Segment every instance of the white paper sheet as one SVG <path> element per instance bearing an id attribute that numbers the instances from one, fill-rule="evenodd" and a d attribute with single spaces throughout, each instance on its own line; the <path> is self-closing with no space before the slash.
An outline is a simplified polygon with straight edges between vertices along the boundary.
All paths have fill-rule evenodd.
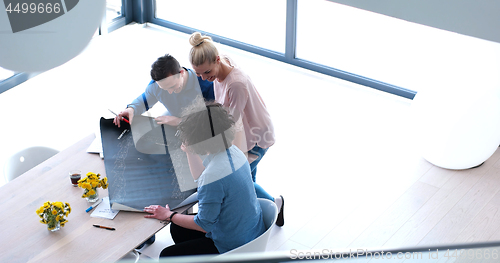
<path id="1" fill-rule="evenodd" d="M 103 158 L 103 152 L 102 145 L 101 136 L 100 132 L 95 132 L 95 138 L 88 148 L 87 147 L 87 152 L 90 153 L 99 153 L 101 158 Z"/>
<path id="2" fill-rule="evenodd" d="M 174 210 L 178 208 L 198 202 L 198 199 L 197 192 L 195 192 L 178 205 L 170 209 Z M 142 210 L 140 210 L 123 205 L 115 202 L 111 207 L 117 211 L 122 210 L 126 211 L 139 212 L 145 212 Z M 108 206 L 109 204 L 109 197 L 108 199 Z"/>
<path id="3" fill-rule="evenodd" d="M 110 219 L 114 219 L 114 218 L 119 212 L 119 210 L 112 210 L 110 206 L 110 204 L 109 197 L 104 197 L 102 202 L 97 206 L 91 214 L 91 217 L 96 217 Z"/>

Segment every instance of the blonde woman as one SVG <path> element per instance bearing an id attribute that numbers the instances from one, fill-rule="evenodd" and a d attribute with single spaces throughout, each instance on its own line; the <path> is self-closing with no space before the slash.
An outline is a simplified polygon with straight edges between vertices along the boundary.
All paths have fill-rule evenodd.
<path id="1" fill-rule="evenodd" d="M 204 80 L 213 81 L 215 100 L 220 103 L 229 110 L 236 122 L 236 134 L 233 142 L 247 157 L 251 167 L 252 179 L 254 183 L 256 192 L 259 198 L 265 198 L 274 201 L 280 209 L 280 212 L 276 224 L 281 227 L 284 223 L 284 201 L 282 196 L 274 198 L 261 187 L 255 183 L 256 177 L 257 165 L 270 147 L 275 143 L 275 137 L 273 124 L 269 113 L 263 100 L 258 92 L 249 76 L 244 73 L 229 57 L 219 55 L 218 51 L 210 37 L 201 35 L 198 31 L 191 35 L 189 42 L 192 46 L 190 53 L 190 62 L 196 74 Z"/>

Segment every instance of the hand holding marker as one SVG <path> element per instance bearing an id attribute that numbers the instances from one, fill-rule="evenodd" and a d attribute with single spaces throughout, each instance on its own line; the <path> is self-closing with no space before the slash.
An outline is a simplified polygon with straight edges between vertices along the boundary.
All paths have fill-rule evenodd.
<path id="1" fill-rule="evenodd" d="M 130 124 L 129 120 L 125 117 L 122 117 L 122 121 L 123 120 L 129 124 Z M 117 116 L 119 115 L 109 109 L 108 110 L 116 116 Z"/>

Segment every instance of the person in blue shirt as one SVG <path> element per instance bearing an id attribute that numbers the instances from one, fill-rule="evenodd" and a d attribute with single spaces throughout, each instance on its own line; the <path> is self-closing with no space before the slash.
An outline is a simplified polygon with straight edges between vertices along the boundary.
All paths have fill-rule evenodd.
<path id="1" fill-rule="evenodd" d="M 206 254 L 221 254 L 236 248 L 253 240 L 265 232 L 265 227 L 261 208 L 256 195 L 249 164 L 245 155 L 239 148 L 232 144 L 235 135 L 234 122 L 226 109 L 216 102 L 210 102 L 205 104 L 200 97 L 191 107 L 186 108 L 178 125 L 179 137 L 182 142 L 182 149 L 186 152 L 192 176 L 198 185 L 199 208 L 197 215 L 190 215 L 178 214 L 170 210 L 169 206 L 152 205 L 144 208 L 145 212 L 150 213 L 145 218 L 153 218 L 171 221 L 171 234 L 175 244 L 162 250 L 160 257 L 171 256 Z M 200 156 L 207 156 L 203 161 Z"/>
<path id="2" fill-rule="evenodd" d="M 155 117 L 156 124 L 165 124 L 173 126 L 177 126 L 182 109 L 190 105 L 197 96 L 201 96 L 207 101 L 214 100 L 213 83 L 202 79 L 195 74 L 192 70 L 180 66 L 179 62 L 172 55 L 166 54 L 155 61 L 152 66 L 151 73 L 152 80 L 149 83 L 145 91 L 128 105 L 125 110 L 119 113 L 113 120 L 114 124 L 120 127 L 121 119 L 126 118 L 132 123 L 135 114 L 141 114 L 147 111 L 151 108 L 158 102 L 162 103 L 168 111 L 166 115 Z"/>

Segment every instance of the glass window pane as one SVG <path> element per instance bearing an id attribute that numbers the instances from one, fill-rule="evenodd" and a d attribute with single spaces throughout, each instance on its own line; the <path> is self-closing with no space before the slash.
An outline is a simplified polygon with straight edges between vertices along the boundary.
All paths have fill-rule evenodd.
<path id="1" fill-rule="evenodd" d="M 106 22 L 110 22 L 114 20 L 112 19 L 118 18 L 122 16 L 122 0 L 106 0 Z"/>
<path id="2" fill-rule="evenodd" d="M 450 78 L 457 75 L 464 74 L 471 70 L 477 70 L 478 65 L 484 70 L 489 70 L 489 66 L 497 64 L 500 57 L 500 44 L 422 25 L 323 0 L 298 0 L 297 23 L 297 44 L 296 57 L 408 89 L 418 92 L 427 87 L 429 83 L 438 78 L 443 84 L 443 76 Z"/>
<path id="3" fill-rule="evenodd" d="M 170 0 L 156 1 L 156 18 L 179 24 L 249 44 L 263 48 L 279 52 L 284 53 L 285 49 L 286 19 L 286 0 L 258 0 L 250 1 L 216 0 L 209 1 L 199 0 L 186 0 L 182 1 Z"/>

